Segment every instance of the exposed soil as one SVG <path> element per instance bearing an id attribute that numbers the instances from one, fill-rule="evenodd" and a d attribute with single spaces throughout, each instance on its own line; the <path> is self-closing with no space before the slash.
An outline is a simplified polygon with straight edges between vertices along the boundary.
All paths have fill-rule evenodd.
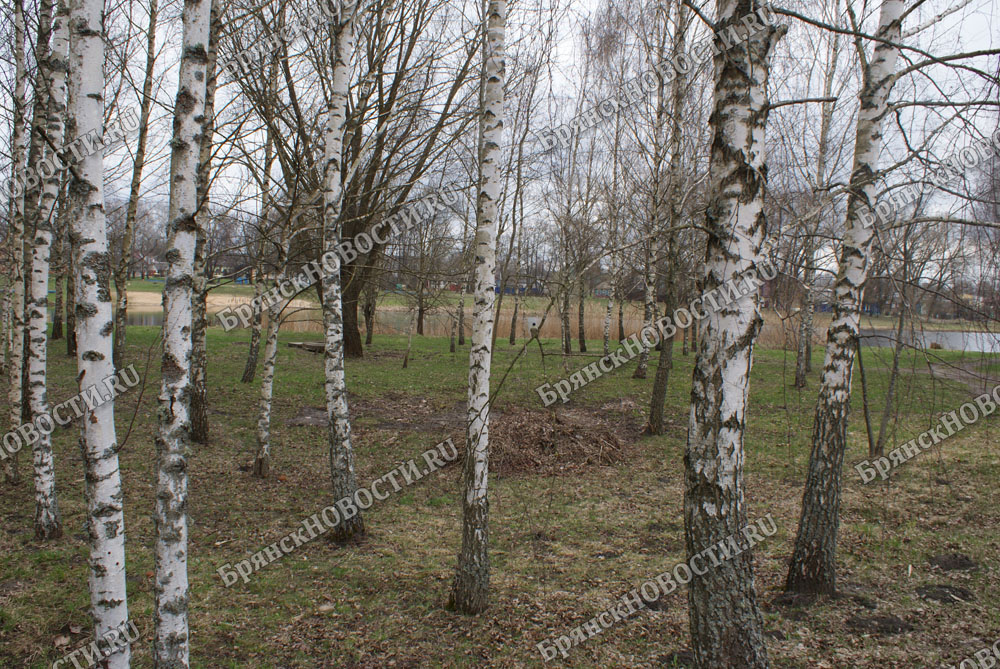
<path id="1" fill-rule="evenodd" d="M 966 555 L 959 553 L 950 553 L 929 557 L 928 562 L 932 565 L 946 572 L 953 571 L 969 571 L 978 570 L 979 565 Z"/>
<path id="2" fill-rule="evenodd" d="M 852 616 L 847 621 L 847 627 L 854 632 L 861 634 L 899 634 L 905 632 L 912 631 L 915 627 L 895 616 L 887 615 L 885 616 Z"/>
<path id="3" fill-rule="evenodd" d="M 967 589 L 960 586 L 955 586 L 943 584 L 938 585 L 920 586 L 916 588 L 916 593 L 922 598 L 943 603 L 952 604 L 960 602 L 967 602 L 975 599 L 974 594 Z"/>

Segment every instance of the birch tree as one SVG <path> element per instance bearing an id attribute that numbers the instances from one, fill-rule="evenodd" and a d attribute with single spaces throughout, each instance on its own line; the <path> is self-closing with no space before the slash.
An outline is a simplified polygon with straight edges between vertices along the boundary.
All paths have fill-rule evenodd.
<path id="1" fill-rule="evenodd" d="M 754 0 L 719 0 L 716 34 L 738 34 L 741 39 L 715 57 L 715 84 L 706 226 L 707 246 L 701 285 L 704 294 L 728 282 L 743 282 L 742 297 L 717 310 L 706 307 L 707 317 L 700 321 L 701 334 L 693 376 L 688 436 L 686 449 L 685 536 L 688 557 L 738 533 L 748 523 L 743 490 L 744 444 L 748 393 L 754 343 L 762 324 L 759 306 L 758 258 L 766 227 L 763 209 L 766 169 L 765 160 L 766 92 L 771 51 L 785 30 L 766 22 L 752 35 L 740 23 L 740 18 L 757 12 L 762 4 Z M 693 576 L 688 593 L 692 645 L 698 667 L 769 667 L 749 550 Z"/>
<path id="2" fill-rule="evenodd" d="M 114 277 L 117 299 L 115 318 L 114 362 L 116 369 L 122 369 L 124 365 L 124 347 L 127 340 L 127 283 L 135 236 L 135 230 L 142 175 L 145 164 L 149 130 L 149 122 L 152 103 L 152 89 L 156 56 L 156 28 L 158 17 L 158 0 L 149 0 L 148 15 L 145 70 L 140 102 L 140 124 L 126 213 L 125 228 L 121 246 L 121 255 Z"/>
<path id="3" fill-rule="evenodd" d="M 24 191 L 14 187 L 11 194 L 9 237 L 11 246 L 12 272 L 10 296 L 10 357 L 7 369 L 9 384 L 8 396 L 10 429 L 20 425 L 22 396 L 20 383 L 23 367 L 24 307 L 25 302 L 23 265 L 22 260 L 24 244 Z M 23 0 L 14 0 L 15 70 L 16 77 L 13 104 L 13 122 L 11 148 L 13 159 L 11 179 L 14 184 L 20 176 L 22 183 L 26 170 L 26 112 L 25 28 Z M 14 454 L 4 460 L 4 476 L 8 483 L 15 484 L 19 481 L 18 456 Z"/>
<path id="4" fill-rule="evenodd" d="M 344 361 L 344 325 L 340 271 L 327 271 L 322 278 L 323 301 L 322 305 L 325 335 L 325 386 L 328 417 L 328 439 L 332 492 L 335 499 L 352 498 L 357 489 L 350 421 L 347 400 Z M 340 219 L 343 202 L 343 150 L 352 57 L 354 51 L 357 4 L 343 7 L 341 20 L 335 27 L 333 38 L 333 73 L 325 130 L 325 153 L 323 177 L 323 248 L 325 253 L 338 257 L 333 253 L 340 241 Z M 343 513 L 340 522 L 332 531 L 332 538 L 339 542 L 362 537 L 366 531 L 360 510 L 353 517 L 345 518 Z"/>
<path id="5" fill-rule="evenodd" d="M 873 208 L 875 203 L 878 158 L 882 147 L 882 124 L 889 110 L 888 97 L 894 80 L 905 0 L 883 0 L 876 34 L 877 42 L 870 61 L 865 61 L 855 141 L 854 159 L 848 191 L 847 214 L 836 282 L 833 316 L 827 333 L 827 347 L 813 427 L 813 443 L 796 542 L 786 581 L 788 591 L 832 593 L 836 590 L 835 556 L 839 519 L 842 468 L 846 445 L 852 374 L 859 331 L 863 290 L 867 277 L 874 226 Z"/>
<path id="6" fill-rule="evenodd" d="M 62 170 L 55 168 L 53 151 L 43 149 L 41 164 L 50 165 L 50 170 L 39 170 L 39 174 L 49 173 L 44 177 L 35 228 L 29 284 L 30 298 L 27 305 L 28 331 L 28 400 L 32 419 L 49 414 L 47 398 L 47 323 L 48 289 L 55 206 L 61 189 Z M 44 131 L 47 144 L 59 148 L 63 143 L 68 57 L 68 8 L 61 2 L 52 22 L 50 47 L 43 63 L 39 61 L 38 84 L 47 88 L 47 111 Z M 56 495 L 51 430 L 38 429 L 38 437 L 33 446 L 33 459 L 36 508 L 34 525 L 36 538 L 46 540 L 61 537 L 62 530 Z M 42 15 L 51 14 L 51 0 L 43 0 Z"/>
<path id="7" fill-rule="evenodd" d="M 463 522 L 462 543 L 449 608 L 468 614 L 478 614 L 488 606 L 490 571 L 488 548 L 489 526 L 488 479 L 489 447 L 490 378 L 494 321 L 497 219 L 502 180 L 499 168 L 503 135 L 503 113 L 504 109 L 506 0 L 488 0 L 484 46 L 482 111 L 480 116 L 479 163 L 479 189 L 477 201 L 477 223 L 475 239 L 473 328 L 470 352 L 466 451 L 463 470 Z"/>
<path id="8" fill-rule="evenodd" d="M 81 390 L 113 376 L 112 305 L 109 290 L 109 247 L 104 207 L 103 174 L 104 148 L 100 145 L 75 165 L 70 183 L 70 237 L 73 241 L 76 319 L 77 379 Z M 85 461 L 89 534 L 90 538 L 89 577 L 92 615 L 97 638 L 124 626 L 129 619 L 126 592 L 125 549 L 123 499 L 114 418 L 114 402 L 110 401 L 85 410 L 81 420 L 81 447 Z M 77 0 L 72 3 L 70 14 L 69 113 L 66 133 L 76 141 L 89 133 L 101 136 L 105 109 L 103 68 L 105 58 L 102 21 L 104 6 L 102 0 Z M 104 666 L 114 669 L 126 669 L 130 663 L 130 646 L 126 642 L 103 660 Z"/>
<path id="9" fill-rule="evenodd" d="M 200 174 L 201 138 L 208 129 L 209 121 L 205 116 L 206 82 L 211 11 L 211 0 L 186 0 L 182 14 L 183 31 L 178 90 L 175 104 L 170 175 L 167 260 L 169 264 L 163 300 L 164 306 L 162 375 L 158 432 L 156 439 L 157 461 L 154 628 L 153 653 L 154 666 L 162 669 L 189 666 L 188 588 L 187 476 L 186 452 L 190 442 L 190 429 L 192 296 L 194 255 L 198 231 L 198 178 Z"/>

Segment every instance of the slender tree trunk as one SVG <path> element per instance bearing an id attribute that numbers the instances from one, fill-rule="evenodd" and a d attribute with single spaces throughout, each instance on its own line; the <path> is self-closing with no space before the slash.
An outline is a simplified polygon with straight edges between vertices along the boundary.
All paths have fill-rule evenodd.
<path id="1" fill-rule="evenodd" d="M 466 451 L 463 470 L 464 491 L 462 497 L 463 521 L 462 542 L 449 607 L 466 614 L 477 614 L 486 609 L 489 600 L 490 566 L 488 550 L 489 540 L 489 506 L 487 488 L 489 458 L 490 378 L 494 321 L 495 282 L 498 204 L 502 180 L 499 167 L 503 130 L 506 0 L 488 0 L 483 71 L 483 104 L 480 120 L 479 190 L 477 204 L 477 225 L 475 241 L 475 307 L 470 360 Z"/>
<path id="2" fill-rule="evenodd" d="M 586 344 L 585 319 L 585 303 L 586 295 L 584 282 L 582 278 L 579 283 L 579 300 L 578 323 L 578 340 L 580 352 L 582 353 L 587 351 Z"/>
<path id="3" fill-rule="evenodd" d="M 903 336 L 905 325 L 906 303 L 905 287 L 908 283 L 907 270 L 904 262 L 903 274 L 900 312 L 897 320 L 896 339 L 894 346 L 892 364 L 886 394 L 885 402 L 874 452 L 870 454 L 875 457 L 879 457 L 883 455 L 886 435 L 889 422 L 891 416 L 896 386 L 899 375 L 899 366 L 901 354 L 903 347 Z"/>
<path id="4" fill-rule="evenodd" d="M 619 298 L 618 305 L 618 341 L 620 342 L 625 339 L 624 316 L 624 300 Z"/>
<path id="5" fill-rule="evenodd" d="M 5 285 L 2 291 L 2 303 L 0 303 L 0 372 L 6 373 L 7 369 L 7 357 L 9 346 L 9 339 L 10 317 L 12 287 L 9 285 Z"/>
<path id="6" fill-rule="evenodd" d="M 138 141 L 132 173 L 129 198 L 126 211 L 125 228 L 122 241 L 120 259 L 114 276 L 117 298 L 115 317 L 114 363 L 117 369 L 124 369 L 124 351 L 127 338 L 127 283 L 132 256 L 135 233 L 135 225 L 148 137 L 150 111 L 152 102 L 152 89 L 156 56 L 155 37 L 158 14 L 158 0 L 149 0 L 149 15 L 147 29 L 146 62 L 140 110 L 140 123 Z"/>
<path id="7" fill-rule="evenodd" d="M 65 312 L 67 356 L 73 357 L 77 356 L 76 309 L 76 252 L 77 246 L 70 228 L 71 224 L 68 219 L 64 228 L 66 236 L 64 250 L 66 262 L 66 291 Z"/>
<path id="8" fill-rule="evenodd" d="M 339 272 L 327 272 L 322 280 L 325 335 L 325 383 L 328 418 L 328 438 L 333 499 L 352 498 L 357 489 L 350 421 L 347 400 L 344 360 L 345 352 L 343 307 Z M 357 4 L 344 7 L 342 21 L 334 29 L 333 78 L 325 130 L 325 155 L 323 177 L 323 218 L 324 252 L 332 253 L 340 241 L 340 218 L 343 202 L 343 192 L 341 183 L 343 146 L 351 63 L 354 51 Z M 352 518 L 342 518 L 332 532 L 332 538 L 339 542 L 363 537 L 366 529 L 359 509 Z"/>
<path id="9" fill-rule="evenodd" d="M 456 353 L 456 332 L 457 320 L 453 317 L 449 319 L 451 323 L 449 345 L 449 353 Z"/>
<path id="10" fill-rule="evenodd" d="M 202 174 L 200 138 L 212 128 L 206 113 L 207 67 L 212 14 L 212 0 L 186 0 L 182 12 L 183 30 L 178 92 L 175 107 L 170 174 L 167 259 L 169 264 L 164 293 L 162 387 L 159 399 L 159 427 L 156 439 L 157 465 L 155 561 L 153 662 L 156 669 L 187 668 L 190 663 L 190 643 L 188 617 L 189 587 L 188 583 L 187 452 L 190 445 L 192 374 L 192 288 L 194 284 L 195 249 L 199 232 L 199 209 L 198 177 Z"/>
<path id="11" fill-rule="evenodd" d="M 65 282 L 63 255 L 63 244 L 64 236 L 58 224 L 64 220 L 61 214 L 57 219 L 57 224 L 54 229 L 52 237 L 52 247 L 51 272 L 54 278 L 54 302 L 52 318 L 52 332 L 50 340 L 54 341 L 63 338 L 63 309 Z M 64 179 L 64 184 L 60 191 L 59 203 L 58 207 L 60 212 L 68 205 L 66 201 L 67 197 Z"/>
<path id="12" fill-rule="evenodd" d="M 280 311 L 272 307 L 268 312 L 268 322 L 264 356 L 263 375 L 260 393 L 257 432 L 257 439 L 258 449 L 253 468 L 253 475 L 263 479 L 268 477 L 271 463 L 270 429 L 273 387 L 280 321 Z"/>
<path id="13" fill-rule="evenodd" d="M 54 170 L 43 180 L 34 237 L 27 309 L 29 350 L 28 363 L 28 398 L 31 419 L 47 415 L 49 410 L 46 394 L 47 386 L 47 323 L 48 289 L 52 240 L 52 222 L 61 187 L 62 170 Z M 68 57 L 68 9 L 61 3 L 52 23 L 51 51 L 40 56 L 37 84 L 48 88 L 45 130 L 46 139 L 58 147 L 63 145 Z M 54 458 L 50 431 L 38 429 L 38 437 L 33 446 L 34 480 L 36 507 L 34 527 L 37 540 L 48 540 L 61 537 L 62 529 L 55 487 Z M 52 0 L 42 0 L 41 15 L 50 16 L 52 12 Z M 42 150 L 39 155 L 46 154 L 52 159 L 51 152 Z"/>
<path id="14" fill-rule="evenodd" d="M 603 330 L 603 355 L 609 355 L 610 349 L 610 331 L 612 318 L 613 304 L 613 299 L 609 296 L 606 307 L 606 311 Z"/>
<path id="15" fill-rule="evenodd" d="M 458 346 L 465 346 L 465 315 L 464 313 L 466 282 L 464 278 L 460 290 L 460 297 L 458 309 Z"/>
<path id="16" fill-rule="evenodd" d="M 424 326 L 425 308 L 423 290 L 422 285 L 417 296 L 417 312 L 416 331 L 418 335 L 423 336 L 424 334 Z"/>
<path id="17" fill-rule="evenodd" d="M 510 324 L 509 345 L 513 346 L 516 345 L 517 331 L 517 321 L 519 313 L 520 294 L 519 294 L 517 285 L 515 287 L 514 306 Z"/>
<path id="18" fill-rule="evenodd" d="M 206 231 L 210 214 L 211 160 L 214 130 L 217 52 L 217 37 L 220 30 L 217 3 L 212 3 L 208 58 L 206 66 L 205 129 L 200 138 L 200 149 L 198 183 L 198 234 L 196 243 L 193 269 L 194 275 L 192 313 L 192 344 L 191 379 L 192 383 L 191 404 L 191 438 L 193 442 L 204 445 L 208 442 L 210 427 L 208 415 L 207 382 L 207 296 L 208 292 Z"/>
<path id="19" fill-rule="evenodd" d="M 410 312 L 410 316 L 407 329 L 407 348 L 404 357 L 402 368 L 405 369 L 408 367 L 408 362 L 411 354 L 414 329 L 416 320 L 417 308 L 411 308 Z"/>
<path id="20" fill-rule="evenodd" d="M 672 314 L 676 303 L 675 297 L 676 268 L 678 261 L 676 245 L 676 233 L 673 229 L 681 219 L 680 200 L 683 131 L 680 120 L 684 112 L 684 98 L 687 88 L 686 76 L 677 72 L 671 86 L 671 98 L 669 114 L 671 121 L 669 144 L 670 161 L 667 174 L 662 171 L 664 139 L 663 135 L 668 113 L 665 103 L 666 88 L 663 80 L 658 82 L 660 104 L 657 109 L 656 150 L 657 181 L 654 194 L 655 199 L 654 208 L 658 223 L 665 218 L 667 255 L 665 313 Z M 651 397 L 651 405 L 647 431 L 651 434 L 660 435 L 665 432 L 664 414 L 666 395 L 673 363 L 673 336 L 660 341 L 660 354 L 655 374 Z M 686 35 L 689 19 L 688 11 L 679 1 L 675 3 L 676 18 L 671 57 L 676 63 L 686 48 Z"/>
<path id="21" fill-rule="evenodd" d="M 835 288 L 834 314 L 827 335 L 827 346 L 813 430 L 813 443 L 796 542 L 786 581 L 786 590 L 800 592 L 834 593 L 836 589 L 836 548 L 839 519 L 842 468 L 846 445 L 851 380 L 858 337 L 863 290 L 867 276 L 874 221 L 873 206 L 875 200 L 877 163 L 882 144 L 882 122 L 888 111 L 888 99 L 898 54 L 896 44 L 900 39 L 905 0 L 883 0 L 880 11 L 877 43 L 863 79 L 856 133 L 854 165 L 851 174 L 844 236 Z"/>
<path id="22" fill-rule="evenodd" d="M 251 383 L 255 378 L 258 361 L 260 340 L 262 327 L 262 315 L 260 309 L 255 309 L 252 325 L 248 356 L 247 360 L 241 381 L 243 383 Z M 263 283 L 256 271 L 253 274 L 253 285 L 255 298 L 259 298 L 263 293 Z"/>
<path id="23" fill-rule="evenodd" d="M 653 322 L 656 298 L 656 275 L 654 258 L 657 253 L 654 240 L 649 239 L 645 247 L 644 277 L 645 289 L 644 325 L 648 326 Z M 643 346 L 639 358 L 638 363 L 632 378 L 641 379 L 646 379 L 649 351 L 648 347 Z"/>
<path id="24" fill-rule="evenodd" d="M 683 356 L 689 356 L 689 344 L 690 332 L 693 328 L 690 326 L 682 331 L 682 352 Z"/>
<path id="25" fill-rule="evenodd" d="M 123 627 L 129 619 L 127 607 L 123 499 L 114 416 L 115 402 L 110 401 L 83 412 L 81 423 L 81 446 L 85 467 L 88 531 L 90 539 L 89 574 L 92 619 L 95 623 L 94 636 L 99 638 Z M 104 150 L 99 148 L 76 164 L 70 187 L 70 239 L 74 240 L 75 306 L 79 308 L 79 318 L 74 327 L 78 343 L 77 378 L 80 389 L 99 384 L 115 375 L 111 326 L 113 316 L 109 284 L 109 246 L 104 208 L 103 177 Z M 92 131 L 100 135 L 104 120 L 104 75 L 105 55 L 102 24 L 105 4 L 100 0 L 78 0 L 72 3 L 68 22 L 70 33 L 69 64 L 71 105 L 67 121 L 67 136 L 77 139 Z M 102 660 L 102 665 L 111 669 L 125 669 L 130 666 L 131 647 L 126 643 Z"/>
<path id="26" fill-rule="evenodd" d="M 762 324 L 759 306 L 759 253 L 766 225 L 763 207 L 765 164 L 766 91 L 771 49 L 786 29 L 770 25 L 715 57 L 715 86 L 706 228 L 708 233 L 702 287 L 706 293 L 729 281 L 740 280 L 742 297 L 718 310 L 708 310 L 708 317 L 699 322 L 703 339 L 694 368 L 686 455 L 685 530 L 688 557 L 732 536 L 744 538 L 738 533 L 748 523 L 743 490 L 744 441 L 753 346 Z M 694 576 L 688 592 L 691 639 L 697 666 L 756 668 L 769 667 L 754 582 L 751 551 L 746 551 Z M 717 32 L 739 25 L 739 19 L 761 8 L 757 0 L 719 0 Z"/>
<path id="27" fill-rule="evenodd" d="M 9 428 L 14 429 L 20 424 L 22 396 L 21 379 L 24 365 L 23 350 L 25 293 L 23 256 L 25 228 L 25 195 L 22 189 L 11 195 L 11 216 L 9 228 L 11 251 L 12 274 L 10 292 L 10 357 L 8 371 Z M 23 0 L 14 0 L 15 72 L 11 151 L 13 161 L 11 178 L 14 183 L 20 178 L 24 183 L 26 172 L 27 125 L 25 115 L 26 107 L 25 34 Z M 5 480 L 12 485 L 19 482 L 18 455 L 14 454 L 3 461 Z"/>
<path id="28" fill-rule="evenodd" d="M 809 345 L 812 333 L 813 313 L 814 309 L 813 286 L 815 271 L 813 266 L 814 256 L 814 250 L 810 248 L 807 254 L 807 264 L 805 271 L 803 285 L 804 290 L 796 364 L 795 381 L 795 388 L 804 388 L 806 384 L 806 376 L 808 372 Z"/>
<path id="29" fill-rule="evenodd" d="M 561 302 L 561 332 L 563 349 L 563 353 L 568 355 L 572 352 L 571 341 L 570 319 L 569 314 L 570 292 L 568 284 L 563 290 Z"/>
<path id="30" fill-rule="evenodd" d="M 372 346 L 375 323 L 378 291 L 377 286 L 370 286 L 365 292 L 365 299 L 363 307 L 363 313 L 366 325 L 366 330 L 365 345 L 369 347 Z M 376 281 L 373 278 L 372 282 Z"/>

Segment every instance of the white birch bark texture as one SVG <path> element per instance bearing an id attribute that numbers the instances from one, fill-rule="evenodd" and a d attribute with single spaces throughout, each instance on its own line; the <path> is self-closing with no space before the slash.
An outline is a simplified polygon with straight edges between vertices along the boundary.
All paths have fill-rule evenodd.
<path id="1" fill-rule="evenodd" d="M 25 309 L 28 322 L 28 401 L 32 418 L 48 414 L 47 391 L 47 323 L 48 289 L 54 218 L 63 172 L 55 167 L 55 155 L 43 149 L 40 153 L 39 174 L 44 174 L 32 249 L 29 283 L 29 299 Z M 48 142 L 57 147 L 63 144 L 68 61 L 68 8 L 61 2 L 51 25 L 51 45 L 39 69 L 38 82 L 48 88 L 46 117 L 44 131 Z M 51 430 L 38 429 L 39 436 L 32 448 L 36 507 L 34 526 L 36 539 L 43 540 L 53 539 L 63 535 L 56 493 Z M 52 0 L 45 0 L 42 15 L 51 14 Z"/>
<path id="2" fill-rule="evenodd" d="M 753 346 L 762 324 L 756 268 L 766 225 L 763 202 L 766 179 L 765 130 L 767 115 L 766 91 L 771 51 L 786 29 L 769 25 L 716 57 L 708 202 L 706 217 L 707 245 L 701 292 L 708 293 L 728 281 L 739 281 L 750 289 L 746 295 L 717 310 L 708 308 L 708 317 L 701 321 L 701 343 L 695 362 L 686 454 L 685 537 L 689 557 L 735 534 L 748 523 L 743 490 L 744 440 Z M 755 589 L 750 551 L 695 574 L 688 591 L 691 641 L 698 667 L 769 667 Z M 716 32 L 740 26 L 740 17 L 754 14 L 762 4 L 754 0 L 719 0 Z"/>
<path id="3" fill-rule="evenodd" d="M 874 233 L 874 205 L 879 154 L 882 147 L 882 125 L 888 110 L 888 96 L 893 85 L 905 0 L 882 0 L 877 34 L 878 40 L 863 79 L 844 234 L 836 283 L 833 315 L 827 334 L 827 345 L 814 421 L 813 442 L 796 542 L 786 581 L 786 590 L 802 592 L 834 593 L 836 589 L 835 555 L 839 520 L 842 469 L 846 443 L 852 373 L 859 331 L 860 311 L 870 258 L 870 248 Z"/>
<path id="4" fill-rule="evenodd" d="M 73 245 L 78 383 L 81 390 L 113 376 L 113 313 L 109 288 L 110 258 L 103 190 L 103 148 L 99 149 L 76 163 L 69 188 L 71 238 L 76 241 Z M 91 610 L 95 623 L 95 636 L 99 638 L 124 626 L 129 618 L 127 604 L 123 499 L 114 418 L 114 405 L 113 400 L 85 411 L 82 417 L 80 446 L 84 456 L 87 487 L 88 527 L 90 540 L 89 575 Z M 78 0 L 72 3 L 70 13 L 70 55 L 69 72 L 71 109 L 67 125 L 75 139 L 93 131 L 103 137 L 105 53 L 102 22 L 104 7 L 102 0 Z M 126 669 L 130 663 L 130 647 L 126 644 L 102 660 L 103 666 L 115 669 Z"/>
<path id="5" fill-rule="evenodd" d="M 462 542 L 449 608 L 468 614 L 477 614 L 487 608 L 489 596 L 490 567 L 488 551 L 489 523 L 488 482 L 489 432 L 489 403 L 495 294 L 496 246 L 498 207 L 502 183 L 500 168 L 503 122 L 505 71 L 505 32 L 507 5 L 506 0 L 489 0 L 486 18 L 487 26 L 483 68 L 484 90 L 480 124 L 480 180 L 477 207 L 477 226 L 474 244 L 474 309 L 470 353 L 466 455 L 463 468 L 463 523 Z"/>
<path id="6" fill-rule="evenodd" d="M 190 442 L 190 403 L 191 393 L 193 264 L 197 237 L 198 182 L 201 138 L 206 129 L 205 104 L 211 0 L 185 0 L 182 13 L 182 56 L 180 64 L 178 91 L 175 103 L 170 176 L 167 260 L 168 270 L 163 299 L 164 307 L 162 375 L 158 431 L 156 439 L 157 465 L 155 575 L 153 662 L 156 669 L 176 669 L 189 667 L 188 585 L 187 471 L 186 452 Z"/>
<path id="7" fill-rule="evenodd" d="M 11 148 L 13 161 L 12 165 L 10 237 L 11 242 L 12 273 L 10 295 L 10 357 L 8 371 L 9 389 L 8 393 L 9 415 L 9 428 L 15 429 L 21 422 L 21 378 L 23 367 L 24 308 L 24 269 L 21 259 L 23 255 L 25 202 L 23 189 L 13 187 L 13 182 L 25 176 L 27 164 L 26 110 L 25 31 L 23 0 L 14 0 L 15 64 L 16 77 L 13 104 L 13 122 Z M 18 458 L 15 454 L 3 461 L 5 480 L 12 485 L 19 481 Z"/>
<path id="8" fill-rule="evenodd" d="M 347 401 L 344 359 L 344 336 L 341 279 L 339 270 L 325 273 L 322 281 L 325 340 L 325 384 L 328 418 L 329 458 L 333 499 L 352 498 L 357 489 L 350 421 Z M 323 223 L 324 253 L 331 253 L 340 242 L 340 217 L 343 201 L 342 173 L 343 169 L 342 158 L 351 69 L 355 40 L 355 27 L 357 3 L 344 7 L 334 31 L 333 78 L 325 130 L 325 157 L 323 184 Z M 339 543 L 364 536 L 364 523 L 360 509 L 352 518 L 342 518 L 332 532 L 332 539 Z"/>
<path id="9" fill-rule="evenodd" d="M 259 397 L 257 435 L 258 448 L 253 467 L 253 476 L 264 479 L 268 477 L 271 463 L 270 428 L 274 378 L 280 320 L 280 309 L 276 306 L 268 309 L 268 319 L 263 369 L 263 375 Z"/>

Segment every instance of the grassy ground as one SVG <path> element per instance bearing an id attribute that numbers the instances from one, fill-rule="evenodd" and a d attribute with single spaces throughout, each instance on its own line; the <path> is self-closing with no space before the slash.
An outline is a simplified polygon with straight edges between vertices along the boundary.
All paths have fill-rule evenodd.
<path id="1" fill-rule="evenodd" d="M 259 482 L 246 471 L 254 452 L 256 385 L 241 385 L 247 333 L 209 332 L 212 441 L 189 454 L 192 667 L 540 667 L 536 643 L 584 622 L 632 588 L 683 560 L 683 452 L 693 356 L 677 353 L 667 401 L 670 430 L 664 437 L 639 437 L 652 381 L 631 379 L 632 365 L 595 382 L 552 411 L 542 409 L 533 387 L 562 376 L 561 358 L 532 349 L 514 365 L 495 401 L 496 455 L 513 464 L 491 476 L 492 606 L 476 619 L 444 611 L 460 541 L 459 466 L 454 465 L 378 503 L 366 515 L 370 536 L 363 545 L 341 549 L 319 538 L 227 590 L 215 568 L 247 558 L 329 504 L 324 428 L 290 425 L 305 407 L 323 407 L 322 356 L 283 345 L 312 335 L 283 335 L 276 380 L 272 477 Z M 838 559 L 844 596 L 795 609 L 775 603 L 794 539 L 809 447 L 817 371 L 801 393 L 790 387 L 795 355 L 758 350 L 753 373 L 746 462 L 747 503 L 751 519 L 772 513 L 779 532 L 754 551 L 758 586 L 773 667 L 930 667 L 957 662 L 1000 637 L 997 481 L 1000 476 L 994 418 L 979 422 L 905 465 L 891 483 L 862 486 L 852 465 L 867 453 L 858 391 L 852 416 Z M 55 434 L 57 486 L 66 537 L 47 545 L 33 540 L 30 480 L 14 489 L 0 485 L 0 667 L 42 667 L 89 640 L 84 485 L 75 429 Z M 445 340 L 416 338 L 409 368 L 401 369 L 405 338 L 379 337 L 364 360 L 347 362 L 359 481 L 367 483 L 451 435 L 461 447 L 468 349 L 450 355 Z M 133 390 L 117 405 L 125 497 L 130 612 L 141 632 L 133 666 L 150 667 L 155 399 L 158 389 L 157 329 L 131 328 L 129 358 L 141 371 L 150 361 L 145 391 Z M 571 650 L 562 667 L 659 667 L 687 646 L 686 594 L 677 591 L 660 611 L 644 611 Z M 957 408 L 971 393 L 961 380 L 935 381 L 923 360 L 910 354 L 904 361 L 899 417 L 890 425 L 893 446 L 927 427 L 937 411 Z M 846 623 L 853 615 L 896 615 L 914 630 L 891 636 L 853 632 Z M 70 396 L 74 368 L 57 341 L 51 354 L 51 401 Z M 959 585 L 974 593 L 975 601 L 940 604 L 917 597 L 918 585 Z M 887 361 L 865 352 L 872 405 L 880 408 L 885 393 Z M 944 573 L 929 565 L 928 556 L 962 552 L 981 566 L 977 571 Z M 512 364 L 514 350 L 500 340 L 494 366 L 497 379 Z M 597 358 L 571 357 L 572 370 Z M 594 457 L 598 441 L 612 450 Z M 22 473 L 31 464 L 22 453 Z"/>

